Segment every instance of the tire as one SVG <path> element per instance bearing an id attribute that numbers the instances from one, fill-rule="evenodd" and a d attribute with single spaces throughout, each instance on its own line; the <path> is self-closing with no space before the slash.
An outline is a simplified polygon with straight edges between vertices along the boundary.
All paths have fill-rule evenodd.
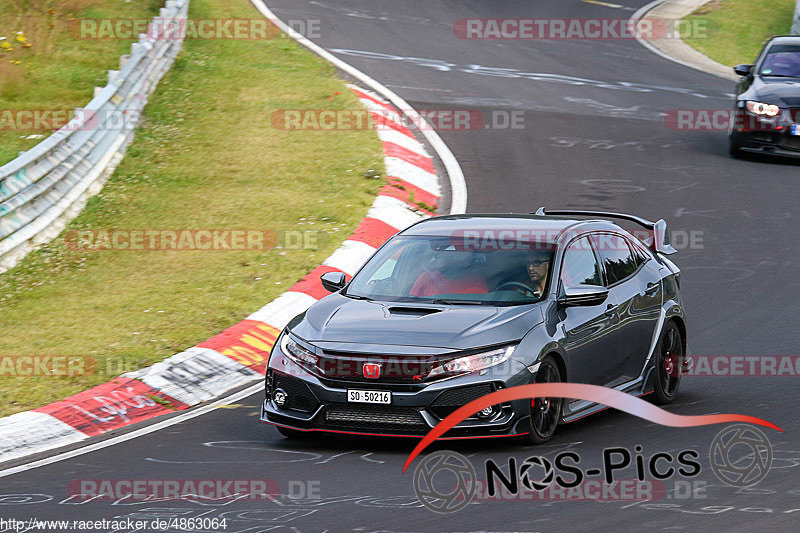
<path id="1" fill-rule="evenodd" d="M 729 137 L 729 153 L 731 157 L 736 158 L 742 158 L 744 155 L 741 149 L 740 150 L 741 145 L 736 139 L 732 133 Z"/>
<path id="2" fill-rule="evenodd" d="M 548 442 L 553 436 L 560 421 L 563 403 L 563 398 L 536 398 L 531 400 L 529 423 L 529 441 L 534 444 L 540 444 Z M 542 361 L 536 375 L 534 383 L 562 382 L 562 377 L 559 368 L 552 356 L 546 356 Z"/>
<path id="3" fill-rule="evenodd" d="M 671 321 L 666 323 L 658 342 L 654 355 L 655 360 L 654 397 L 654 403 L 661 404 L 668 404 L 676 398 L 679 390 L 685 358 L 683 339 L 679 329 L 675 323 Z"/>
<path id="4" fill-rule="evenodd" d="M 289 428 L 281 426 L 275 426 L 280 433 L 285 437 L 291 439 L 299 439 L 305 436 L 304 432 Z"/>

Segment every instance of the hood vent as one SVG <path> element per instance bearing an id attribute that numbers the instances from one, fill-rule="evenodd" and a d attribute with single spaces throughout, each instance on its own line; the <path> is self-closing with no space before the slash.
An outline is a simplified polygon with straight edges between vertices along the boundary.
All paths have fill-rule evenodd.
<path id="1" fill-rule="evenodd" d="M 391 316 L 404 317 L 414 317 L 412 318 L 420 317 L 443 311 L 441 309 L 435 308 L 409 307 L 395 306 L 393 307 L 389 307 L 388 310 Z"/>

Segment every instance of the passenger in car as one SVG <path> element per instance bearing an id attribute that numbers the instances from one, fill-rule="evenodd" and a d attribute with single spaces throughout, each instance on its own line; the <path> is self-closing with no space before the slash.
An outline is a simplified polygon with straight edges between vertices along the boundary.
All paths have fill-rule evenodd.
<path id="1" fill-rule="evenodd" d="M 472 252 L 456 251 L 440 251 L 437 255 L 434 268 L 427 269 L 419 276 L 409 292 L 410 296 L 427 297 L 438 295 L 471 294 L 488 293 L 488 287 L 484 278 L 473 271 L 474 265 L 474 256 Z"/>

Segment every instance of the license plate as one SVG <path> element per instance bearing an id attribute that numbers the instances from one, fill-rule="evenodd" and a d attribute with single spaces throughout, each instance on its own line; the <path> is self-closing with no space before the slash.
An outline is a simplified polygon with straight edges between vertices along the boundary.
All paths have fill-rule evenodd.
<path id="1" fill-rule="evenodd" d="M 377 404 L 391 404 L 391 391 L 359 390 L 347 389 L 347 401 L 350 402 Z"/>
<path id="2" fill-rule="evenodd" d="M 798 124 L 792 124 L 791 127 L 791 135 L 800 135 L 800 125 Z"/>

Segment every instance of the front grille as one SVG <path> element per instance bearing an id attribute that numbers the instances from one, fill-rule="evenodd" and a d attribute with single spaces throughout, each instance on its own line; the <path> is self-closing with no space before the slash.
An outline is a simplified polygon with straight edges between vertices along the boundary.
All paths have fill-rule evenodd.
<path id="1" fill-rule="evenodd" d="M 437 356 L 422 356 L 355 354 L 340 352 L 326 351 L 318 357 L 317 372 L 321 377 L 333 380 L 342 380 L 369 383 L 379 382 L 384 383 L 410 384 L 421 383 L 439 361 Z M 380 367 L 380 375 L 377 379 L 365 377 L 363 367 L 365 363 L 378 363 Z"/>
<path id="2" fill-rule="evenodd" d="M 326 407 L 325 419 L 328 424 L 339 427 L 346 427 L 359 429 L 409 431 L 425 431 L 429 429 L 418 409 L 411 407 L 404 407 L 377 405 L 332 404 Z"/>
<path id="3" fill-rule="evenodd" d="M 749 140 L 763 142 L 768 143 L 772 143 L 776 142 L 776 135 L 770 132 L 755 131 L 749 134 Z"/>
<path id="4" fill-rule="evenodd" d="M 778 136 L 778 142 L 781 147 L 782 148 L 790 150 L 800 151 L 800 135 L 791 135 L 791 131 L 790 126 L 784 129 L 784 134 Z M 790 116 L 794 123 L 800 124 L 800 108 L 793 107 L 788 110 Z"/>
<path id="5" fill-rule="evenodd" d="M 787 132 L 786 134 L 779 137 L 779 144 L 782 148 L 790 150 L 800 151 L 800 136 L 796 135 L 792 135 Z"/>
<path id="6" fill-rule="evenodd" d="M 488 383 L 475 385 L 446 390 L 436 398 L 430 407 L 430 411 L 441 419 L 446 417 L 460 407 L 476 399 L 486 395 L 494 391 L 494 387 Z"/>
<path id="7" fill-rule="evenodd" d="M 389 381 L 375 380 L 363 380 L 359 381 L 353 380 L 338 380 L 319 378 L 321 383 L 327 387 L 334 388 L 353 388 L 387 390 L 394 392 L 416 392 L 428 386 L 425 382 L 416 381 L 409 383 L 397 383 Z"/>
<path id="8" fill-rule="evenodd" d="M 272 377 L 272 390 L 280 388 L 286 392 L 288 403 L 283 407 L 290 409 L 308 413 L 314 412 L 318 407 L 319 403 L 307 385 L 302 381 L 296 378 L 284 375 L 274 374 Z"/>

